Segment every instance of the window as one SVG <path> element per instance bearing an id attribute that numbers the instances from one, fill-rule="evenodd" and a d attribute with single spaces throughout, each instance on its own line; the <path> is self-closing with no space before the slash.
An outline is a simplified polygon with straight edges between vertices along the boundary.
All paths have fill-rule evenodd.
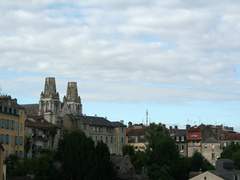
<path id="1" fill-rule="evenodd" d="M 16 121 L 12 120 L 12 123 L 11 130 L 13 130 L 14 132 L 15 128 L 15 122 Z"/>
<path id="2" fill-rule="evenodd" d="M 8 148 L 6 151 L 6 157 L 8 157 Z"/>
<path id="3" fill-rule="evenodd" d="M 203 146 L 205 147 L 205 150 L 207 150 L 207 145 Z"/>
<path id="4" fill-rule="evenodd" d="M 16 131 L 19 131 L 19 121 L 16 121 Z"/>
<path id="5" fill-rule="evenodd" d="M 108 143 L 108 137 L 106 135 L 106 143 Z"/>
<path id="6" fill-rule="evenodd" d="M 84 124 L 84 130 L 88 129 L 86 128 L 86 124 Z"/>
<path id="7" fill-rule="evenodd" d="M 9 134 L 6 134 L 5 138 L 6 136 L 6 145 L 10 144 L 9 143 L 9 136 L 10 138 Z"/>
<path id="8" fill-rule="evenodd" d="M 18 151 L 16 149 L 15 151 L 15 155 L 17 156 L 18 155 Z"/>
<path id="9" fill-rule="evenodd" d="M 135 143 L 138 143 L 138 136 L 136 136 L 135 139 Z"/>
<path id="10" fill-rule="evenodd" d="M 179 141 L 179 136 L 177 136 L 176 139 L 176 141 Z"/>
<path id="11" fill-rule="evenodd" d="M 122 128 L 122 134 L 123 132 L 123 126 Z"/>
<path id="12" fill-rule="evenodd" d="M 99 127 L 99 131 L 102 132 L 103 132 L 103 127 Z"/>
<path id="13" fill-rule="evenodd" d="M 22 132 L 23 124 L 23 122 L 20 122 L 20 132 Z"/>
<path id="14" fill-rule="evenodd" d="M 196 148 L 192 148 L 192 151 L 193 155 L 195 151 L 196 153 Z"/>
<path id="15" fill-rule="evenodd" d="M 100 136 L 100 140 L 102 141 L 102 136 Z"/>
<path id="16" fill-rule="evenodd" d="M 111 143 L 113 143 L 113 137 L 111 137 Z"/>
<path id="17" fill-rule="evenodd" d="M 181 141 L 184 141 L 184 136 L 182 136 Z"/>
<path id="18" fill-rule="evenodd" d="M 98 138 L 99 137 L 95 136 L 95 140 L 97 143 Z"/>
<path id="19" fill-rule="evenodd" d="M 1 122 L 1 128 L 4 129 L 5 129 L 5 121 L 2 117 Z"/>
<path id="20" fill-rule="evenodd" d="M 121 142 L 124 143 L 124 140 L 122 136 L 121 138 Z"/>
<path id="21" fill-rule="evenodd" d="M 11 146 L 13 146 L 14 136 L 15 135 L 11 135 Z"/>
<path id="22" fill-rule="evenodd" d="M 193 137 L 197 137 L 197 133 L 191 133 L 190 136 Z"/>
<path id="23" fill-rule="evenodd" d="M 181 145 L 181 152 L 184 152 L 184 145 Z"/>
<path id="24" fill-rule="evenodd" d="M 15 136 L 15 145 L 18 146 L 18 136 Z"/>
<path id="25" fill-rule="evenodd" d="M 23 157 L 23 151 L 19 151 L 19 156 L 21 160 Z"/>
<path id="26" fill-rule="evenodd" d="M 5 145 L 4 144 L 4 140 L 5 134 L 1 134 L 1 144 Z"/>
<path id="27" fill-rule="evenodd" d="M 6 122 L 6 129 L 9 130 L 9 119 L 7 119 Z"/>
<path id="28" fill-rule="evenodd" d="M 215 158 L 215 153 L 212 153 L 212 160 L 216 159 Z"/>
<path id="29" fill-rule="evenodd" d="M 212 144 L 212 150 L 214 150 L 214 144 Z"/>

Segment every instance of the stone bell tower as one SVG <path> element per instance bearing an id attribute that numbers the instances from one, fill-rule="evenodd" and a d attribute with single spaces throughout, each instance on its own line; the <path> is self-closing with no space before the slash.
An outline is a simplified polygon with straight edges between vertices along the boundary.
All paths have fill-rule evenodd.
<path id="1" fill-rule="evenodd" d="M 49 112 L 50 111 L 55 113 L 58 115 L 60 112 L 61 107 L 61 103 L 59 98 L 59 94 L 60 93 L 56 92 L 56 87 L 55 78 L 51 77 L 47 77 L 45 80 L 45 83 L 44 92 L 41 92 L 39 104 L 39 115 L 44 115 L 45 112 Z"/>
<path id="2" fill-rule="evenodd" d="M 67 106 L 70 113 L 72 113 L 76 115 L 81 115 L 82 113 L 82 108 L 81 99 L 79 95 L 78 97 L 77 82 L 68 82 L 68 85 L 66 97 L 65 95 L 63 99 L 64 106 Z"/>

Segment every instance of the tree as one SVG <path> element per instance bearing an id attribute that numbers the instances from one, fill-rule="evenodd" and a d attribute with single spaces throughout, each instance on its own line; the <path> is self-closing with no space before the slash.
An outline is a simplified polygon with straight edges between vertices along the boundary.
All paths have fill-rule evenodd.
<path id="1" fill-rule="evenodd" d="M 72 180 L 79 179 L 102 179 L 103 175 L 102 176 L 101 171 L 99 168 L 103 168 L 105 173 L 105 170 L 109 170 L 113 169 L 112 165 L 110 162 L 110 155 L 108 150 L 106 151 L 107 147 L 102 144 L 98 144 L 95 149 L 94 142 L 91 138 L 87 137 L 83 131 L 73 131 L 71 132 L 67 132 L 63 135 L 63 139 L 60 140 L 58 145 L 57 152 L 56 156 L 62 165 L 61 168 L 66 179 L 74 179 Z M 112 172 L 108 172 L 110 177 L 112 177 Z M 106 165 L 106 167 L 101 167 Z M 98 173 L 96 176 L 96 171 Z"/>
<path id="2" fill-rule="evenodd" d="M 155 149 L 156 143 L 158 138 L 162 136 L 163 134 L 163 128 L 161 124 L 158 124 L 158 125 L 154 123 L 151 123 L 150 126 L 149 126 L 145 129 L 145 133 L 146 133 L 145 137 L 148 143 L 147 146 L 148 149 L 154 151 Z"/>
<path id="3" fill-rule="evenodd" d="M 58 127 L 56 126 L 51 126 L 49 130 L 49 132 L 51 139 L 51 147 L 53 150 L 54 140 L 57 133 Z"/>
<path id="4" fill-rule="evenodd" d="M 233 160 L 234 162 L 235 169 L 240 169 L 240 147 L 239 143 L 236 143 L 236 144 L 232 141 L 229 146 L 228 146 L 224 148 L 222 153 L 221 154 L 221 158 L 227 158 Z"/>
<path id="5" fill-rule="evenodd" d="M 234 160 L 233 158 L 233 154 L 239 150 L 240 148 L 240 146 L 237 142 L 236 145 L 233 141 L 226 147 L 224 147 L 223 152 L 221 154 L 221 158 L 227 158 L 233 160 Z"/>
<path id="6" fill-rule="evenodd" d="M 122 152 L 123 156 L 128 155 L 131 157 L 134 155 L 135 151 L 134 146 L 127 144 L 126 144 L 122 146 Z"/>
<path id="7" fill-rule="evenodd" d="M 96 161 L 95 168 L 95 174 L 98 178 L 96 179 L 109 180 L 116 179 L 116 174 L 114 169 L 114 165 L 111 160 L 110 157 L 110 153 L 108 148 L 106 144 L 101 141 L 99 142 L 97 142 L 96 148 L 96 152 L 95 163 Z"/>
<path id="8" fill-rule="evenodd" d="M 201 153 L 200 153 L 196 151 L 190 159 L 190 163 L 191 171 L 199 171 L 199 170 L 203 171 L 203 172 L 208 170 L 212 170 L 214 169 L 213 165 L 206 160 Z"/>
<path id="9" fill-rule="evenodd" d="M 24 155 L 26 159 L 27 155 L 31 148 L 32 144 L 32 138 L 30 137 L 25 136 L 24 141 L 24 150 L 25 154 Z"/>

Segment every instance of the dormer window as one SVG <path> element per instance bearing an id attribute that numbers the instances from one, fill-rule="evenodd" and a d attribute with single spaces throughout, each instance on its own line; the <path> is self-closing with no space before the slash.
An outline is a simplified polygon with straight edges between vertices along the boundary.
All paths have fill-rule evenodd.
<path id="1" fill-rule="evenodd" d="M 179 141 L 179 136 L 177 136 L 176 139 L 176 141 Z"/>

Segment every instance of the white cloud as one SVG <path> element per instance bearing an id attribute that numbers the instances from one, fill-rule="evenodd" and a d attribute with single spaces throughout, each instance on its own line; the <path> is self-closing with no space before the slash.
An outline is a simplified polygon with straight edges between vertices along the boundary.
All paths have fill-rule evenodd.
<path id="1" fill-rule="evenodd" d="M 24 88 L 17 88 L 21 93 L 32 96 L 44 88 L 36 84 L 44 80 L 45 76 L 54 76 L 65 79 L 69 77 L 77 81 L 84 82 L 81 87 L 86 86 L 86 90 L 83 94 L 87 100 L 122 102 L 155 101 L 168 100 L 172 101 L 207 100 L 228 100 L 239 99 L 235 92 L 240 90 L 239 81 L 239 73 L 235 68 L 240 65 L 239 57 L 240 37 L 240 16 L 238 12 L 240 4 L 234 0 L 226 1 L 213 1 L 209 2 L 203 1 L 194 2 L 190 1 L 134 1 L 82 1 L 77 3 L 73 1 L 33 1 L 16 2 L 3 1 L 0 8 L 0 51 L 1 59 L 0 74 L 3 78 L 2 83 L 7 84 L 9 80 L 4 77 L 10 73 L 17 73 L 12 76 L 15 86 L 22 84 L 26 87 L 30 85 L 24 79 L 32 75 L 37 81 L 30 82 L 40 89 L 26 93 Z M 7 91 L 11 91 L 10 85 L 4 85 Z M 179 86 L 185 88 L 177 88 L 173 86 Z"/>

